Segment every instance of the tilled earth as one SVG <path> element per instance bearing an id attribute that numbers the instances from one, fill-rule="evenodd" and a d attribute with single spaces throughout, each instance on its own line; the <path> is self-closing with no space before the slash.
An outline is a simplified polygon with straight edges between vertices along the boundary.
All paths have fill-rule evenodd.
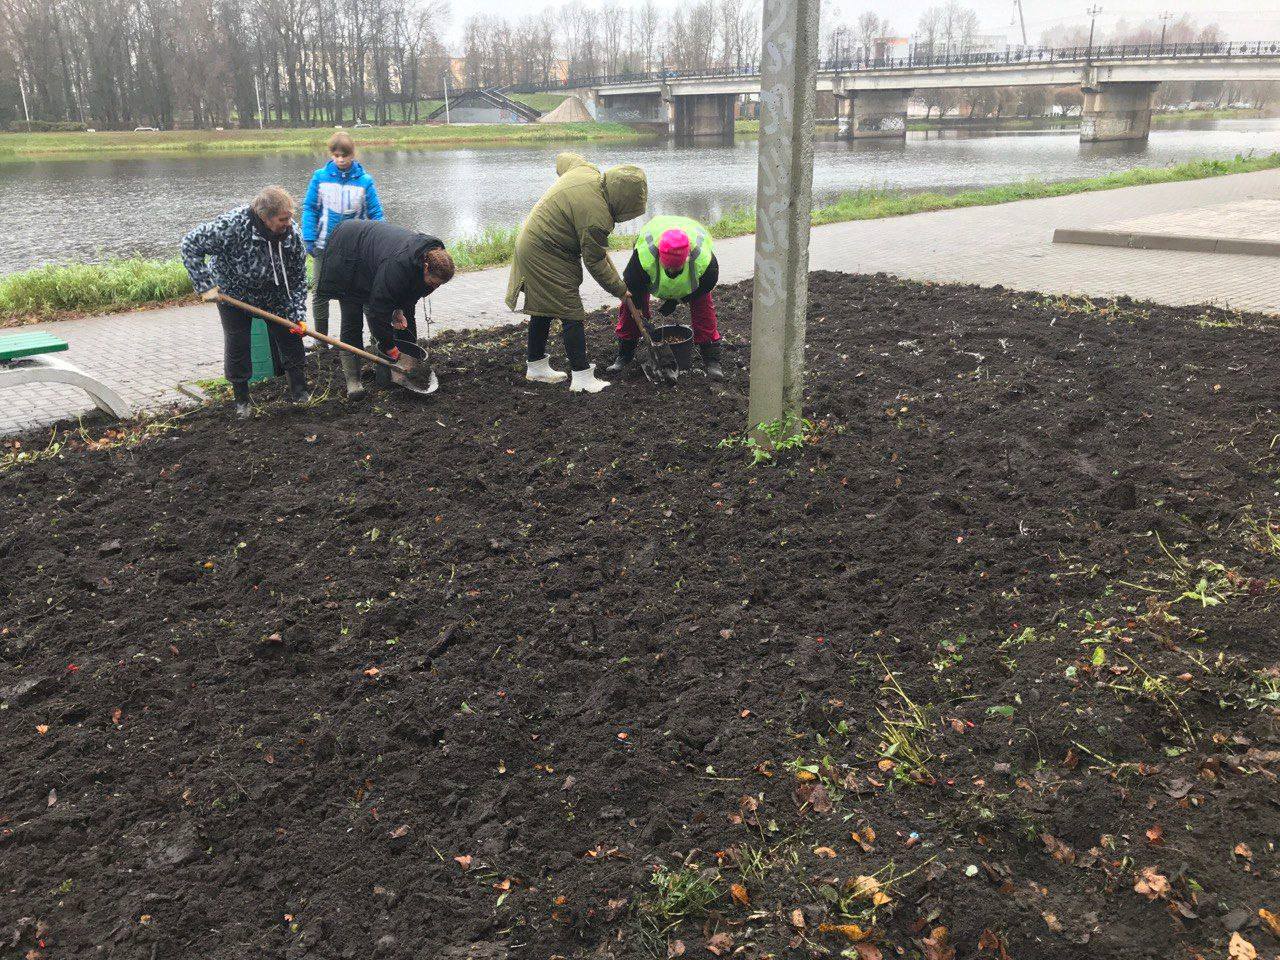
<path id="1" fill-rule="evenodd" d="M 450 342 L 438 359 L 443 389 L 426 403 L 393 391 L 290 410 L 272 401 L 248 424 L 217 403 L 145 430 L 96 431 L 0 473 L 0 954 L 28 958 L 597 958 L 738 957 L 1247 958 L 1280 956 L 1280 646 L 1277 641 L 1280 347 L 1270 321 L 1211 310 L 1075 300 L 818 273 L 811 280 L 807 443 L 757 467 L 733 437 L 744 422 L 750 287 L 719 291 L 730 375 L 722 390 L 695 375 L 664 391 L 632 380 L 589 399 L 522 381 L 519 329 Z M 591 334 L 607 363 L 603 315 Z"/>

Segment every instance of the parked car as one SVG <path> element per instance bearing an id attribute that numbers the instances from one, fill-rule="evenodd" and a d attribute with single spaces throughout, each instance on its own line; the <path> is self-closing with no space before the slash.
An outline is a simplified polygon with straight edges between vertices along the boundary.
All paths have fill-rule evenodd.
<path id="1" fill-rule="evenodd" d="M 375 126 L 375 125 L 364 121 L 360 121 L 353 125 L 355 129 L 366 128 L 371 128 Z"/>
<path id="2" fill-rule="evenodd" d="M 158 128 L 151 126 L 136 126 L 133 132 L 158 132 Z"/>

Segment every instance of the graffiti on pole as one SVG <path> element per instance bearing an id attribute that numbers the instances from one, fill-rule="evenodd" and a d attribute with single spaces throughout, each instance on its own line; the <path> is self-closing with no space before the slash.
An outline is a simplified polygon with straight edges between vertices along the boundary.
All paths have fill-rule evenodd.
<path id="1" fill-rule="evenodd" d="M 764 58 L 761 69 L 761 100 L 751 364 L 750 427 L 799 414 L 802 397 L 803 361 L 813 154 L 813 125 L 816 81 L 818 0 L 765 0 L 762 24 Z"/>

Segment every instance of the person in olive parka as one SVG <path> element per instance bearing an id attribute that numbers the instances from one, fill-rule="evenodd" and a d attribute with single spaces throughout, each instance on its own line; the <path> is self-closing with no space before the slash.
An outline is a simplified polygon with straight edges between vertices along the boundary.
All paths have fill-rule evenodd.
<path id="1" fill-rule="evenodd" d="M 561 153 L 556 159 L 557 180 L 536 204 L 518 234 L 506 302 L 510 309 L 530 315 L 526 378 L 535 382 L 558 383 L 567 378 L 565 373 L 552 369 L 545 347 L 552 320 L 559 319 L 572 374 L 571 391 L 597 393 L 609 384 L 595 377 L 594 366 L 588 363 L 584 322 L 586 313 L 579 291 L 585 266 L 603 289 L 621 301 L 629 298 L 627 287 L 608 255 L 609 235 L 616 225 L 643 215 L 647 202 L 647 181 L 643 170 L 633 165 L 616 166 L 603 173 L 576 153 Z"/>

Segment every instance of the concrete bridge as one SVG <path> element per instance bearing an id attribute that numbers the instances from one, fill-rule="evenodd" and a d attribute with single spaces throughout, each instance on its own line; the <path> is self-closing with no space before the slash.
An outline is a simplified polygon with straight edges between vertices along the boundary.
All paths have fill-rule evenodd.
<path id="1" fill-rule="evenodd" d="M 840 106 L 841 128 L 853 139 L 906 137 L 908 99 L 917 90 L 991 87 L 1079 85 L 1084 94 L 1081 141 L 1145 140 L 1149 136 L 1154 93 L 1160 82 L 1280 80 L 1280 41 L 1272 42 L 1115 45 L 1063 48 L 1010 48 L 1002 52 L 923 56 L 914 51 L 903 59 L 837 61 L 820 64 L 816 89 L 834 94 Z M 638 74 L 567 81 L 566 85 L 593 105 L 599 120 L 662 124 L 678 136 L 733 139 L 735 104 L 742 95 L 769 93 L 761 90 L 758 66 L 734 70 Z"/>

